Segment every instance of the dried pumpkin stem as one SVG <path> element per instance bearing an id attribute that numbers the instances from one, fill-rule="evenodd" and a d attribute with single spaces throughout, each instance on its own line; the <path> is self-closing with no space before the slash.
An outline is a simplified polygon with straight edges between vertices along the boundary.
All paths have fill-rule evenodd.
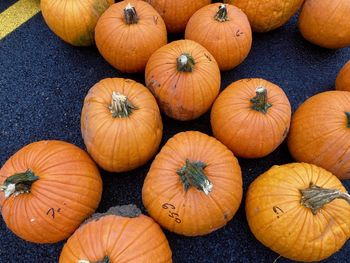
<path id="1" fill-rule="evenodd" d="M 124 10 L 124 15 L 125 23 L 129 25 L 133 24 L 137 24 L 139 19 L 137 15 L 136 9 L 129 3 L 128 4 Z"/>
<path id="2" fill-rule="evenodd" d="M 39 177 L 35 175 L 32 171 L 28 170 L 25 172 L 21 173 L 17 173 L 7 178 L 1 186 L 0 184 L 0 191 L 5 193 L 5 198 L 6 198 L 10 197 L 13 193 L 15 196 L 26 193 L 30 193 L 30 190 L 33 183 L 39 179 Z"/>
<path id="3" fill-rule="evenodd" d="M 202 162 L 192 162 L 187 159 L 185 164 L 182 168 L 177 171 L 177 173 L 180 177 L 181 181 L 184 186 L 184 188 L 186 193 L 191 186 L 198 188 L 196 189 L 203 191 L 207 196 L 212 190 L 213 186 L 204 172 L 204 168 L 208 165 Z"/>
<path id="4" fill-rule="evenodd" d="M 267 98 L 267 89 L 264 87 L 258 87 L 256 90 L 256 96 L 250 100 L 253 105 L 251 107 L 252 109 L 263 113 L 266 114 L 268 110 L 272 105 L 273 104 L 268 103 Z"/>
<path id="5" fill-rule="evenodd" d="M 195 64 L 195 62 L 193 58 L 190 54 L 186 53 L 184 53 L 178 57 L 177 60 L 177 70 L 181 72 L 192 72 L 194 68 Z"/>
<path id="6" fill-rule="evenodd" d="M 220 22 L 224 22 L 229 20 L 228 15 L 228 13 L 227 8 L 225 4 L 221 4 L 219 7 L 219 9 L 214 18 L 218 21 Z"/>
<path id="7" fill-rule="evenodd" d="M 350 113 L 349 112 L 345 112 L 345 114 L 347 118 L 347 127 L 350 128 Z"/>
<path id="8" fill-rule="evenodd" d="M 78 263 L 110 263 L 110 261 L 108 257 L 109 256 L 105 256 L 102 261 L 95 262 L 91 262 L 88 260 L 79 260 Z"/>
<path id="9" fill-rule="evenodd" d="M 126 118 L 130 115 L 131 115 L 134 110 L 137 110 L 137 107 L 133 106 L 126 96 L 121 94 L 117 92 L 113 92 L 112 95 L 111 105 L 109 107 L 111 113 L 114 118 Z"/>
<path id="10" fill-rule="evenodd" d="M 341 199 L 346 200 L 350 205 L 350 195 L 346 192 L 341 192 L 340 190 L 336 189 L 328 189 L 320 187 L 312 183 L 311 183 L 309 188 L 302 190 L 300 190 L 302 196 L 301 200 L 301 204 L 305 206 L 306 207 L 311 209 L 312 213 L 316 215 L 318 211 L 324 207 L 327 204 L 331 202 L 336 199 Z"/>

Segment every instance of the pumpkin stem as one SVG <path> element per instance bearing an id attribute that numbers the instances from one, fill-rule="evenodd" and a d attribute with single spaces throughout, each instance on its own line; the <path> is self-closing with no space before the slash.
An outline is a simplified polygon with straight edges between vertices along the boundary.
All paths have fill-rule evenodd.
<path id="1" fill-rule="evenodd" d="M 186 53 L 183 53 L 182 55 L 177 58 L 177 70 L 181 72 L 192 72 L 195 65 L 195 62 L 193 58 L 190 54 Z"/>
<path id="2" fill-rule="evenodd" d="M 219 7 L 219 9 L 214 18 L 218 21 L 220 22 L 224 22 L 229 20 L 228 15 L 228 13 L 227 8 L 225 4 L 221 4 Z"/>
<path id="3" fill-rule="evenodd" d="M 25 172 L 21 173 L 17 173 L 7 178 L 1 186 L 0 184 L 0 191 L 5 193 L 5 198 L 6 198 L 10 197 L 13 193 L 16 197 L 17 196 L 24 193 L 30 193 L 31 185 L 36 181 L 40 178 L 39 177 L 35 175 L 32 171 L 28 170 Z"/>
<path id="4" fill-rule="evenodd" d="M 136 8 L 129 3 L 128 4 L 124 10 L 124 15 L 125 23 L 129 25 L 133 24 L 137 24 L 139 19 L 137 15 Z"/>
<path id="5" fill-rule="evenodd" d="M 202 191 L 207 195 L 212 191 L 213 185 L 205 174 L 203 169 L 207 166 L 205 163 L 201 162 L 192 162 L 187 159 L 185 164 L 182 168 L 177 171 L 177 173 L 180 177 L 186 193 L 190 187 L 193 186 Z"/>
<path id="6" fill-rule="evenodd" d="M 250 107 L 255 110 L 263 113 L 266 114 L 268 110 L 272 105 L 267 101 L 267 89 L 264 87 L 258 87 L 256 90 L 256 96 L 249 101 L 254 104 Z"/>
<path id="7" fill-rule="evenodd" d="M 98 263 L 110 263 L 110 261 L 108 257 L 109 256 L 105 256 L 102 261 L 95 262 Z M 79 260 L 78 263 L 93 263 L 88 260 Z"/>
<path id="8" fill-rule="evenodd" d="M 330 189 L 322 188 L 312 183 L 311 183 L 309 188 L 302 190 L 300 190 L 302 196 L 301 200 L 301 204 L 308 208 L 310 208 L 313 214 L 316 215 L 318 211 L 324 207 L 327 204 L 331 202 L 336 199 L 341 199 L 346 200 L 350 205 L 350 195 L 346 192 L 341 192 L 340 190 L 336 189 Z"/>
<path id="9" fill-rule="evenodd" d="M 350 128 L 350 112 L 345 112 L 345 114 L 347 118 L 347 127 Z"/>
<path id="10" fill-rule="evenodd" d="M 111 207 L 107 212 L 103 213 L 96 213 L 86 220 L 85 220 L 83 224 L 89 223 L 89 222 L 98 220 L 103 217 L 105 216 L 112 215 L 130 218 L 135 218 L 141 215 L 142 213 L 140 209 L 135 205 L 133 204 L 129 204 L 131 205 L 126 205 Z"/>
<path id="11" fill-rule="evenodd" d="M 130 102 L 126 96 L 121 94 L 117 92 L 113 92 L 112 95 L 112 99 L 111 104 L 109 107 L 111 113 L 114 118 L 125 118 L 132 114 L 133 110 L 137 110 L 137 107 L 136 107 L 130 103 Z"/>

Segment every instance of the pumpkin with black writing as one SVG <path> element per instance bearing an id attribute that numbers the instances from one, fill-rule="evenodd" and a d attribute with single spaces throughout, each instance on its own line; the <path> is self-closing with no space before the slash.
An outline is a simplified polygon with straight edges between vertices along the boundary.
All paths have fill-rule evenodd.
<path id="1" fill-rule="evenodd" d="M 336 90 L 339 90 L 350 91 L 350 59 L 343 67 L 338 74 L 337 78 L 336 79 Z"/>
<path id="2" fill-rule="evenodd" d="M 129 79 L 117 78 L 108 78 L 102 80 L 93 86 L 89 91 L 84 101 L 81 117 L 81 130 L 85 145 L 89 153 L 99 166 L 108 171 L 113 172 L 123 172 L 132 170 L 144 164 L 155 155 L 160 143 L 162 136 L 163 126 L 157 102 L 149 90 L 141 84 Z"/>
<path id="3" fill-rule="evenodd" d="M 162 111 L 167 115 L 175 119 L 185 121 L 197 118 L 208 111 L 218 94 L 220 89 L 221 80 L 220 71 L 217 63 L 209 51 L 199 44 L 191 40 L 179 40 L 164 46 L 155 52 L 148 61 L 145 72 L 145 78 L 146 84 L 156 98 Z"/>
<path id="4" fill-rule="evenodd" d="M 220 70 L 228 70 L 233 68 L 240 64 L 248 55 L 250 51 L 252 43 L 252 34 L 250 25 L 246 15 L 238 8 L 232 5 L 228 5 L 216 3 L 204 7 L 197 11 L 190 19 L 186 27 L 185 38 L 198 42 L 202 45 L 213 55 L 219 66 Z"/>
<path id="5" fill-rule="evenodd" d="M 261 158 L 271 153 L 283 142 L 287 135 L 289 130 L 291 117 L 291 107 L 288 98 L 282 89 L 276 85 L 263 79 L 243 79 L 230 84 L 219 96 L 212 107 L 211 116 L 211 123 L 214 136 L 231 150 L 235 155 L 246 158 Z"/>
<path id="6" fill-rule="evenodd" d="M 242 197 L 242 182 L 241 169 L 235 156 L 222 144 L 214 138 L 199 132 L 190 131 L 180 133 L 171 138 L 164 146 L 153 162 L 145 180 L 142 191 L 142 197 L 144 205 L 149 214 L 163 227 L 173 232 L 187 236 L 195 236 L 208 234 L 222 227 L 231 220 L 239 207 Z"/>
<path id="7" fill-rule="evenodd" d="M 84 151 L 73 145 L 62 141 L 39 141 L 27 145 L 14 154 L 4 165 L 0 171 L 0 203 L 2 216 L 8 228 L 12 230 L 16 235 L 27 241 L 38 243 L 54 243 L 68 238 L 83 221 L 94 212 L 100 202 L 102 191 L 102 182 L 96 165 Z"/>
<path id="8" fill-rule="evenodd" d="M 95 32 L 96 44 L 99 51 L 106 61 L 120 71 L 130 73 L 143 71 L 150 56 L 159 48 L 167 43 L 167 34 L 166 27 L 162 18 L 152 6 L 143 1 L 129 0 L 131 1 L 122 1 L 115 4 L 106 10 L 97 23 Z"/>
<path id="9" fill-rule="evenodd" d="M 283 257 L 293 260 L 307 262 L 314 262 L 324 260 L 339 250 L 349 238 L 350 234 L 350 196 L 340 181 L 331 173 L 314 165 L 303 163 L 293 163 L 273 167 L 258 177 L 249 187 L 246 200 L 246 213 L 249 226 L 255 237 L 262 243 Z"/>
<path id="10" fill-rule="evenodd" d="M 172 263 L 172 253 L 167 240 L 159 225 L 154 222 L 149 216 L 142 215 L 140 210 L 134 204 L 110 208 L 106 213 L 100 214 L 95 214 L 82 225 L 68 240 L 64 246 L 59 259 L 59 263 L 93 263 L 98 262 L 105 263 L 114 262 L 137 263 Z"/>
<path id="11" fill-rule="evenodd" d="M 115 2 L 112 0 L 85 0 L 81 1 L 61 0 L 41 0 L 40 3 L 42 14 L 45 21 L 51 30 L 63 40 L 75 46 L 89 46 L 94 44 L 94 35 L 96 23 L 101 15 L 108 7 Z"/>

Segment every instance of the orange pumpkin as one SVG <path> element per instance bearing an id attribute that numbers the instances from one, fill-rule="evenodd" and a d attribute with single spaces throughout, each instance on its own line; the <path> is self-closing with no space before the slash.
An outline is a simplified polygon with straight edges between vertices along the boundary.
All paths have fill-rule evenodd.
<path id="1" fill-rule="evenodd" d="M 257 0 L 224 0 L 225 3 L 233 4 L 241 9 L 247 15 L 250 22 L 252 28 L 254 32 L 265 32 L 270 31 L 282 26 L 289 21 L 292 16 L 296 13 L 301 6 L 305 0 L 263 0 L 265 1 Z"/>
<path id="2" fill-rule="evenodd" d="M 60 256 L 59 263 L 67 263 L 76 262 L 80 263 L 107 262 L 149 263 L 172 263 L 172 253 L 167 240 L 161 229 L 151 218 L 141 214 L 141 211 L 134 205 L 114 207 L 104 214 L 96 214 L 79 228 L 68 240 L 64 246 Z"/>
<path id="3" fill-rule="evenodd" d="M 211 0 L 197 0 L 193 1 L 183 0 L 144 0 L 153 6 L 163 18 L 167 27 L 167 30 L 172 33 L 178 33 L 184 31 L 187 23 L 190 18 L 196 11 L 202 7 L 211 3 Z"/>
<path id="4" fill-rule="evenodd" d="M 167 34 L 165 25 L 162 18 L 152 6 L 142 1 L 131 0 L 129 1 L 122 1 L 113 5 L 102 15 L 97 24 L 95 37 L 97 47 L 102 55 L 112 66 L 121 71 L 130 73 L 143 71 L 150 56 L 159 48 L 167 43 Z"/>
<path id="5" fill-rule="evenodd" d="M 350 196 L 339 180 L 329 172 L 319 167 L 304 163 L 294 163 L 280 166 L 275 166 L 260 176 L 251 184 L 247 193 L 246 204 L 246 212 L 249 226 L 256 238 L 263 244 L 282 256 L 296 261 L 311 262 L 323 260 L 338 251 L 350 237 Z"/>
<path id="6" fill-rule="evenodd" d="M 292 119 L 291 129 L 288 140 L 288 147 L 293 157 L 298 161 L 310 163 L 317 165 L 326 169 L 334 174 L 341 179 L 350 179 L 350 93 L 345 91 L 328 91 L 316 95 L 310 98 L 299 107 L 295 113 Z"/>
<path id="7" fill-rule="evenodd" d="M 214 103 L 211 114 L 211 123 L 213 131 L 215 137 L 229 148 L 236 155 L 246 158 L 258 158 L 266 156 L 276 149 L 283 141 L 288 134 L 291 117 L 291 107 L 288 98 L 281 88 L 272 83 L 262 79 L 243 79 L 233 83 L 225 89 Z"/>
<path id="8" fill-rule="evenodd" d="M 326 48 L 335 49 L 342 48 L 350 45 L 350 21 L 349 17 L 350 11 L 350 1 L 346 0 L 306 0 L 299 17 L 299 28 L 304 38 L 312 43 Z"/>
<path id="9" fill-rule="evenodd" d="M 109 78 L 101 81 L 92 87 L 85 99 L 81 117 L 81 130 L 84 141 L 88 151 L 93 158 L 103 169 L 113 172 L 123 172 L 131 170 L 145 164 L 156 152 L 161 141 L 163 128 L 159 109 L 155 99 L 146 87 L 132 80 L 119 78 Z"/>
<path id="10" fill-rule="evenodd" d="M 242 197 L 242 179 L 240 167 L 236 158 L 226 147 L 214 138 L 199 132 L 190 131 L 177 134 L 167 142 L 155 159 L 146 177 L 142 191 L 142 197 L 144 205 L 148 212 L 160 225 L 173 232 L 188 236 L 195 236 L 208 234 L 222 227 L 231 220 L 239 207 Z"/>
<path id="11" fill-rule="evenodd" d="M 344 66 L 339 73 L 336 79 L 336 90 L 339 90 L 350 91 L 350 59 Z"/>
<path id="12" fill-rule="evenodd" d="M 157 50 L 151 57 L 147 64 L 145 73 L 146 85 L 150 89 L 157 99 L 160 107 L 166 114 L 172 118 L 185 121 L 194 119 L 205 113 L 211 106 L 219 92 L 221 80 L 219 68 L 213 56 L 206 49 L 196 42 L 189 40 L 179 40 L 171 43 Z"/>
<path id="13" fill-rule="evenodd" d="M 86 218 L 94 212 L 100 202 L 102 190 L 102 182 L 96 165 L 84 151 L 73 145 L 62 141 L 41 141 L 32 143 L 21 149 L 10 158 L 0 170 L 0 195 L 1 214 L 8 228 L 24 240 L 37 243 L 54 243 L 68 238 L 82 222 Z"/>
<path id="14" fill-rule="evenodd" d="M 220 70 L 228 70 L 233 68 L 240 64 L 248 55 L 250 51 L 252 43 L 252 35 L 250 25 L 246 15 L 238 8 L 232 5 L 227 5 L 216 3 L 204 7 L 199 10 L 192 16 L 187 25 L 185 33 L 185 38 L 198 42 L 206 48 L 213 55 L 219 66 Z"/>
<path id="15" fill-rule="evenodd" d="M 41 0 L 40 2 L 42 14 L 45 21 L 51 30 L 63 40 L 75 46 L 89 46 L 94 44 L 94 32 L 97 21 L 101 15 L 114 1 L 110 0 L 86 0 L 82 1 L 60 0 L 61 1 L 53 0 Z"/>

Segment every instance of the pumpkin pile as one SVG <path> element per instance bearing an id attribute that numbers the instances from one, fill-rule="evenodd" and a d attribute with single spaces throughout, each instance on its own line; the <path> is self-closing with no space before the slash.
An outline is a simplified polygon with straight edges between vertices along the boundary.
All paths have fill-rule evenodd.
<path id="1" fill-rule="evenodd" d="M 126 73 L 145 72 L 145 85 L 127 78 L 105 78 L 91 88 L 85 98 L 81 114 L 81 132 L 88 154 L 70 143 L 50 140 L 31 143 L 10 157 L 0 170 L 0 198 L 1 214 L 8 228 L 24 240 L 37 243 L 53 243 L 69 238 L 62 251 L 59 262 L 172 262 L 172 252 L 161 227 L 181 235 L 190 236 L 206 235 L 224 226 L 231 221 L 239 208 L 243 197 L 243 180 L 240 165 L 236 156 L 244 158 L 261 158 L 270 154 L 287 139 L 289 151 L 298 163 L 275 166 L 261 175 L 250 185 L 245 202 L 247 221 L 254 236 L 267 247 L 286 258 L 308 262 L 325 259 L 339 250 L 350 237 L 350 196 L 339 179 L 350 179 L 350 60 L 336 78 L 336 91 L 323 92 L 308 99 L 292 114 L 290 102 L 282 87 L 261 78 L 240 79 L 232 83 L 221 92 L 221 71 L 232 70 L 247 58 L 252 46 L 252 32 L 266 32 L 284 25 L 303 4 L 302 0 L 270 0 L 228 1 L 212 4 L 209 0 L 193 1 L 176 0 L 119 1 L 101 0 L 72 1 L 41 0 L 41 6 L 44 19 L 53 32 L 66 42 L 78 46 L 95 45 L 105 60 L 118 70 Z M 350 45 L 350 0 L 305 0 L 299 19 L 299 27 L 302 35 L 311 42 L 326 48 L 340 48 Z M 99 205 L 102 192 L 102 182 L 95 162 L 100 168 L 113 173 L 127 172 L 152 162 L 142 187 L 142 200 L 149 217 L 133 205 L 116 206 L 101 214 L 93 214 Z M 180 132 L 169 139 L 159 150 L 163 134 L 162 113 L 175 120 L 187 121 L 196 119 L 209 111 L 213 137 L 197 131 Z M 167 43 L 169 33 L 184 33 L 184 39 Z"/>

